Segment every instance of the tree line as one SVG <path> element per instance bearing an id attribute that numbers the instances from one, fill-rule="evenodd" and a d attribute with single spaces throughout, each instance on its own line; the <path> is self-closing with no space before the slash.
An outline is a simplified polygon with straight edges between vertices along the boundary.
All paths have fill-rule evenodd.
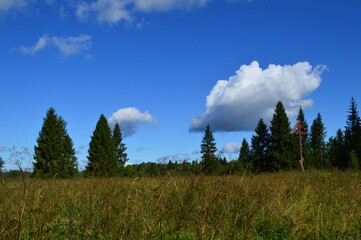
<path id="1" fill-rule="evenodd" d="M 87 158 L 88 162 L 84 171 L 79 174 L 76 153 L 72 140 L 67 132 L 65 120 L 56 114 L 54 108 L 50 108 L 47 112 L 34 150 L 33 175 L 43 177 L 55 177 L 64 178 L 81 175 L 100 177 L 125 176 L 151 176 L 168 174 L 177 175 L 206 173 L 204 174 L 230 174 L 247 171 L 252 172 L 271 172 L 294 169 L 298 169 L 299 151 L 297 136 L 292 133 L 291 124 L 282 102 L 277 102 L 269 128 L 262 118 L 259 121 L 252 137 L 250 143 L 244 138 L 241 144 L 238 158 L 228 161 L 217 151 L 216 142 L 209 124 L 205 129 L 201 145 L 201 160 L 180 159 L 163 163 L 148 162 L 124 166 L 128 159 L 126 152 L 127 148 L 123 140 L 121 129 L 118 123 L 111 129 L 105 116 L 101 115 L 97 123 L 90 140 Z M 330 138 L 326 141 L 326 129 L 319 112 L 309 128 L 302 108 L 299 109 L 297 120 L 301 121 L 305 130 L 308 134 L 302 138 L 304 164 L 306 169 L 359 169 L 361 165 L 361 122 L 355 101 L 352 97 L 347 117 L 345 130 L 338 129 L 335 136 Z M 5 163 L 0 157 L 0 167 Z"/>

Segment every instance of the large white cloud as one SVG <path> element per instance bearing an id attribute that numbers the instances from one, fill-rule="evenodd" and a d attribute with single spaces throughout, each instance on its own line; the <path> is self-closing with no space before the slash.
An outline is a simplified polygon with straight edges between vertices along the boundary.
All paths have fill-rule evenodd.
<path id="1" fill-rule="evenodd" d="M 88 1 L 84 1 L 77 6 L 76 14 L 80 20 L 87 20 L 88 18 L 95 17 L 98 22 L 105 23 L 113 24 L 117 23 L 121 21 L 126 21 L 128 22 L 133 20 L 132 14 L 135 12 L 146 12 L 169 11 L 175 9 L 189 9 L 202 7 L 206 5 L 209 0 L 97 0 L 92 2 Z"/>
<path id="2" fill-rule="evenodd" d="M 132 135 L 136 132 L 137 132 L 141 124 L 148 124 L 155 125 L 157 124 L 157 120 L 147 111 L 142 113 L 138 109 L 133 107 L 128 107 L 130 108 L 126 108 L 120 109 L 114 113 L 113 114 L 108 120 L 109 125 L 110 125 L 112 129 L 116 123 L 119 123 L 121 129 L 124 136 L 125 137 Z"/>
<path id="3" fill-rule="evenodd" d="M 285 66 L 271 64 L 265 69 L 261 69 L 258 62 L 254 61 L 249 65 L 242 65 L 235 75 L 230 77 L 229 80 L 219 80 L 207 96 L 205 110 L 203 114 L 194 118 L 191 123 L 190 131 L 203 131 L 208 123 L 213 131 L 253 131 L 259 119 L 262 118 L 268 122 L 272 117 L 276 103 L 282 101 L 286 109 L 288 116 L 292 117 L 296 115 L 300 105 L 304 108 L 312 106 L 314 102 L 310 99 L 305 99 L 311 92 L 318 88 L 321 82 L 321 75 L 326 66 L 320 65 L 313 67 L 307 62 L 300 62 L 293 65 L 283 65 Z"/>
<path id="4" fill-rule="evenodd" d="M 0 13 L 2 12 L 6 12 L 12 9 L 21 8 L 25 7 L 27 5 L 27 1 L 25 0 L 0 0 Z"/>
<path id="5" fill-rule="evenodd" d="M 92 37 L 88 35 L 81 35 L 73 37 L 59 37 L 55 36 L 51 37 L 47 35 L 43 35 L 43 36 L 39 38 L 37 43 L 31 47 L 20 46 L 22 47 L 12 49 L 21 52 L 26 55 L 33 55 L 38 52 L 49 46 L 57 48 L 61 52 L 62 56 L 66 58 L 73 55 L 83 55 L 87 57 L 90 55 L 86 53 L 91 49 L 91 41 Z"/>

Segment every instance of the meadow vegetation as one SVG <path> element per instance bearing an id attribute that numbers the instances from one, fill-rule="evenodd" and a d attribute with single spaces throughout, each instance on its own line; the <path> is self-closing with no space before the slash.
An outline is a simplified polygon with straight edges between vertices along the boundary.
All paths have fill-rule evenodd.
<path id="1" fill-rule="evenodd" d="M 361 172 L 319 171 L 311 171 L 304 174 L 294 171 L 286 172 L 254 174 L 245 174 L 229 176 L 206 176 L 198 175 L 174 177 L 169 175 L 161 177 L 143 178 L 118 178 L 42 179 L 4 180 L 0 190 L 0 239 L 7 239 L 259 239 L 361 239 Z"/>

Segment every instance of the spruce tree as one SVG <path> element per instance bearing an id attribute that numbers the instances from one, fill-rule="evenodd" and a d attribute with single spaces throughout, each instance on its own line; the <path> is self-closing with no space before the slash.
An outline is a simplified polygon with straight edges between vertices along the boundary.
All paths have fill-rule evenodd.
<path id="1" fill-rule="evenodd" d="M 215 142 L 215 139 L 211 130 L 210 125 L 207 125 L 206 130 L 205 128 L 204 136 L 202 140 L 201 148 L 202 158 L 202 162 L 203 170 L 208 173 L 213 171 L 217 168 L 218 164 L 217 158 L 215 154 L 217 150 Z"/>
<path id="2" fill-rule="evenodd" d="M 326 133 L 324 125 L 322 121 L 322 118 L 320 113 L 319 112 L 317 116 L 314 120 L 311 126 L 310 141 L 311 145 L 312 163 L 312 167 L 320 169 L 325 168 L 329 165 L 328 164 L 324 155 L 325 153 L 325 141 Z"/>
<path id="3" fill-rule="evenodd" d="M 239 157 L 238 159 L 242 164 L 245 169 L 250 170 L 252 169 L 252 156 L 250 147 L 246 139 L 244 138 L 241 145 Z"/>
<path id="4" fill-rule="evenodd" d="M 114 127 L 113 134 L 113 138 L 115 146 L 115 152 L 117 160 L 118 166 L 119 167 L 124 167 L 127 160 L 127 153 L 125 152 L 127 148 L 123 142 L 123 139 L 121 131 L 120 126 L 117 122 Z"/>
<path id="5" fill-rule="evenodd" d="M 260 119 L 255 130 L 255 135 L 252 136 L 251 141 L 252 154 L 253 162 L 253 166 L 254 170 L 259 171 L 265 171 L 271 167 L 267 167 L 267 155 L 270 142 L 270 136 L 269 131 L 267 126 L 264 122 L 263 119 Z"/>
<path id="6" fill-rule="evenodd" d="M 348 153 L 348 155 L 353 151 L 355 152 L 358 159 L 361 159 L 361 122 L 357 108 L 357 105 L 354 99 L 355 98 L 352 98 L 349 110 L 345 130 L 345 139 L 346 149 Z M 350 162 L 350 158 L 348 158 L 348 162 Z"/>
<path id="7" fill-rule="evenodd" d="M 34 173 L 39 176 L 46 177 L 61 177 L 63 178 L 73 176 L 77 173 L 77 159 L 75 155 L 75 150 L 73 146 L 73 143 L 66 130 L 66 122 L 56 114 L 54 108 L 50 108 L 47 112 L 46 116 L 43 121 L 43 125 L 41 130 L 37 139 L 37 146 L 34 147 L 35 151 L 34 158 Z"/>
<path id="8" fill-rule="evenodd" d="M 278 102 L 275 109 L 275 112 L 271 121 L 270 129 L 271 133 L 271 140 L 268 153 L 270 164 L 271 169 L 266 169 L 272 171 L 287 170 L 291 168 L 296 165 L 297 153 L 296 142 L 296 138 L 291 133 L 291 129 L 289 120 L 282 102 Z"/>
<path id="9" fill-rule="evenodd" d="M 88 175 L 95 176 L 99 176 L 110 177 L 115 175 L 118 171 L 118 164 L 116 154 L 115 145 L 112 136 L 110 128 L 108 124 L 107 120 L 104 115 L 101 115 L 97 123 L 89 144 L 88 157 L 88 164 L 86 168 Z"/>

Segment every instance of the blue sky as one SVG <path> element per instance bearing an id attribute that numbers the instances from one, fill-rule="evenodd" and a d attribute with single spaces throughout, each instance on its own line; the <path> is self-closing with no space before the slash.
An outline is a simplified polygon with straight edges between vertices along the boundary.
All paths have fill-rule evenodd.
<path id="1" fill-rule="evenodd" d="M 199 158 L 200 143 L 203 135 L 201 131 L 205 124 L 209 123 L 214 126 L 217 148 L 229 151 L 245 137 L 249 139 L 259 116 L 269 120 L 277 100 L 283 100 L 293 124 L 295 110 L 300 104 L 304 107 L 309 126 L 319 111 L 322 115 L 329 137 L 335 135 L 337 129 L 345 126 L 347 112 L 352 96 L 360 104 L 361 48 L 361 2 L 357 0 L 344 1 L 286 0 L 95 0 L 0 0 L 0 80 L 1 84 L 0 155 L 7 161 L 7 149 L 13 146 L 33 149 L 47 109 L 52 106 L 68 123 L 67 129 L 78 152 L 79 164 L 82 168 L 86 163 L 87 147 L 100 114 L 104 114 L 111 124 L 119 121 L 124 131 L 130 163 L 135 163 L 175 157 Z M 223 153 L 227 157 L 233 157 L 232 153 Z"/>

